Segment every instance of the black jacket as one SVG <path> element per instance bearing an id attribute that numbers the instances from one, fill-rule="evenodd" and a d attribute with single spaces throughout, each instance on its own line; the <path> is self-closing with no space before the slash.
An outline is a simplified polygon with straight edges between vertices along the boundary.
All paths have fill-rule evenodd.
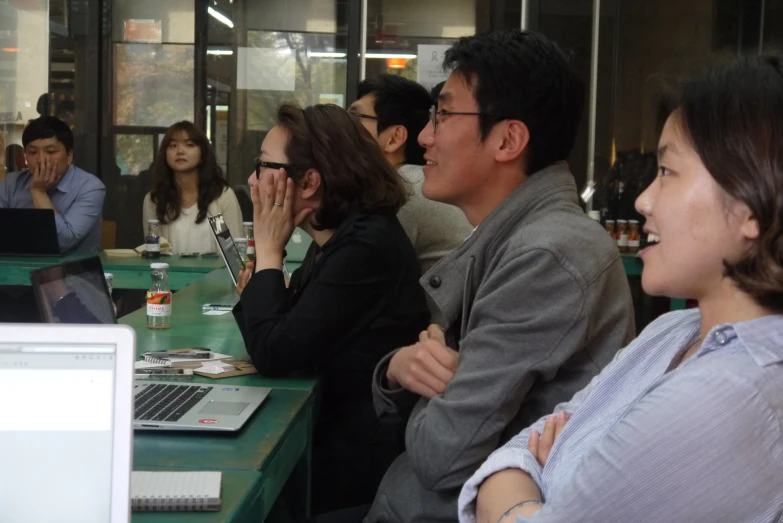
<path id="1" fill-rule="evenodd" d="M 261 270 L 252 277 L 233 311 L 249 354 L 261 376 L 283 376 L 302 371 L 317 371 L 321 377 L 321 399 L 314 440 L 313 508 L 315 513 L 371 502 L 383 474 L 395 457 L 402 451 L 404 426 L 383 424 L 377 418 L 373 409 L 371 385 L 373 370 L 381 358 L 393 350 L 417 342 L 419 332 L 427 328 L 429 313 L 423 291 L 418 282 L 420 271 L 415 252 L 396 216 L 355 214 L 345 220 L 321 249 L 313 242 L 301 268 L 295 271 L 287 289 L 280 269 Z"/>

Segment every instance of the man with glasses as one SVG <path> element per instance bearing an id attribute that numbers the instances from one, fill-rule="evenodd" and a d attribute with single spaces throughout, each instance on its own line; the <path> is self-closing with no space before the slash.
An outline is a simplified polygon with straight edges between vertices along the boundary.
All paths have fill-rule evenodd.
<path id="1" fill-rule="evenodd" d="M 358 99 L 347 109 L 370 133 L 377 142 L 387 159 L 410 184 L 413 191 L 408 201 L 397 214 L 398 218 L 415 248 L 423 275 L 443 257 L 458 247 L 471 232 L 472 228 L 461 211 L 456 207 L 430 200 L 422 196 L 421 189 L 423 181 L 424 149 L 418 142 L 418 136 L 428 121 L 428 113 L 432 100 L 426 89 L 417 83 L 398 75 L 383 74 L 363 81 L 359 84 Z M 433 314 L 437 313 L 430 303 Z"/>
<path id="2" fill-rule="evenodd" d="M 574 144 L 586 95 L 582 84 L 557 45 L 535 32 L 501 31 L 461 39 L 446 53 L 444 65 L 452 70 L 418 140 L 426 149 L 422 193 L 426 198 L 458 206 L 476 229 L 466 241 L 421 279 L 423 287 L 445 316 L 446 332 L 432 326 L 420 336 L 420 342 L 390 354 L 376 367 L 373 385 L 376 409 L 382 417 L 408 417 L 405 452 L 387 470 L 365 523 L 457 521 L 457 499 L 463 483 L 499 445 L 584 387 L 634 336 L 633 305 L 621 258 L 611 237 L 579 207 L 575 181 L 565 162 Z"/>

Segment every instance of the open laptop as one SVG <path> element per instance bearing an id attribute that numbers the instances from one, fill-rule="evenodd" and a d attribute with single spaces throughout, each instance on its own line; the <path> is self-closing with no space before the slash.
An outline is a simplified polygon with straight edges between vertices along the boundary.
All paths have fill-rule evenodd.
<path id="1" fill-rule="evenodd" d="M 213 236 L 218 245 L 221 256 L 228 269 L 229 274 L 235 286 L 236 286 L 239 280 L 239 272 L 244 268 L 242 258 L 222 214 L 210 215 L 208 219 Z"/>
<path id="2" fill-rule="evenodd" d="M 30 209 L 4 208 L 0 211 L 0 221 L 3 225 L 0 229 L 0 255 L 35 256 L 60 256 L 60 251 L 57 236 L 54 210 L 50 209 Z"/>
<path id="3" fill-rule="evenodd" d="M 0 475 L 0 519 L 4 523 L 25 523 L 39 521 L 94 523 L 128 523 L 130 519 L 130 482 L 132 462 L 132 374 L 135 348 L 135 333 L 127 326 L 96 326 L 0 324 L 0 398 Z"/>
<path id="4" fill-rule="evenodd" d="M 262 387 L 230 386 L 173 381 L 139 380 L 134 383 L 134 428 L 138 430 L 167 430 L 238 431 L 266 399 L 271 389 Z M 113 306 L 104 278 L 100 260 L 97 256 L 31 271 L 31 280 L 41 316 L 44 321 L 52 323 L 116 323 Z"/>

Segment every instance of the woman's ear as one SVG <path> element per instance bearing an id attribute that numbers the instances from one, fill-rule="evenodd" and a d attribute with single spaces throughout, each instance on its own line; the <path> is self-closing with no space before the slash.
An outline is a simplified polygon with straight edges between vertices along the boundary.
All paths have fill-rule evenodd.
<path id="1" fill-rule="evenodd" d="M 304 199 L 309 199 L 316 195 L 321 187 L 322 181 L 321 174 L 315 169 L 308 169 L 305 173 L 300 183 L 301 191 L 301 197 Z"/>

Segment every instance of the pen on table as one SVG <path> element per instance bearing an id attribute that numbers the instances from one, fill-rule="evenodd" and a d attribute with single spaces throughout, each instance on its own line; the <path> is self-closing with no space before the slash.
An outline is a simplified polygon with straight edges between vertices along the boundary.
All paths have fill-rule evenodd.
<path id="1" fill-rule="evenodd" d="M 233 306 L 225 305 L 213 305 L 209 306 L 202 306 L 202 310 L 207 311 L 207 310 L 218 311 L 231 311 L 233 310 Z"/>

